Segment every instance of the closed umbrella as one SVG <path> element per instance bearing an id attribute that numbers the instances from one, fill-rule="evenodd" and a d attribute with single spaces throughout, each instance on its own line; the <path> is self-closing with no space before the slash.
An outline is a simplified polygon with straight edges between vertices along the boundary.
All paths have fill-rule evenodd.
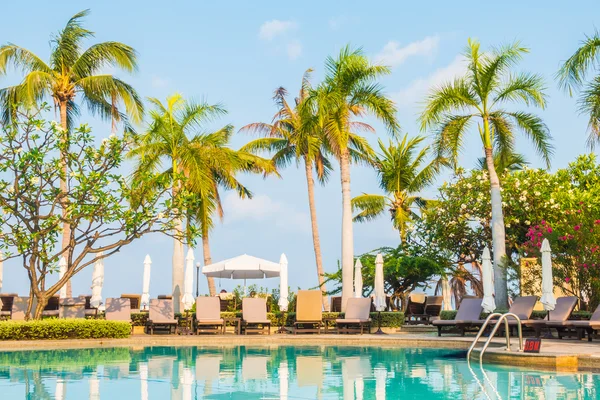
<path id="1" fill-rule="evenodd" d="M 282 254 L 280 258 L 280 296 L 278 304 L 281 311 L 287 311 L 289 302 L 288 283 L 288 267 L 287 269 L 288 262 L 285 254 Z"/>
<path id="2" fill-rule="evenodd" d="M 357 259 L 356 262 L 355 266 L 354 283 L 355 298 L 362 298 L 363 288 L 362 266 L 360 259 Z"/>
<path id="3" fill-rule="evenodd" d="M 442 280 L 441 284 L 443 301 L 443 310 L 452 310 L 451 290 L 450 287 L 448 280 L 445 276 Z"/>
<path id="4" fill-rule="evenodd" d="M 184 281 L 184 293 L 182 301 L 186 310 L 191 309 L 194 303 L 193 290 L 194 262 L 195 258 L 194 257 L 193 250 L 190 248 L 187 253 L 186 259 L 186 263 Z"/>
<path id="5" fill-rule="evenodd" d="M 150 286 L 151 266 L 152 262 L 148 253 L 144 259 L 143 282 L 143 286 L 142 291 L 141 302 L 142 308 L 147 310 L 149 306 L 150 296 L 149 294 Z"/>
<path id="6" fill-rule="evenodd" d="M 555 309 L 556 301 L 553 292 L 553 277 L 551 255 L 551 249 L 548 240 L 544 239 L 542 243 L 541 252 L 542 250 L 542 294 L 540 302 L 542 303 L 544 310 L 551 311 Z"/>
<path id="7" fill-rule="evenodd" d="M 59 261 L 59 280 L 63 278 L 66 273 L 67 269 L 67 264 L 66 260 L 64 256 L 63 255 Z M 59 296 L 62 300 L 63 299 L 67 297 L 67 285 L 65 284 L 61 287 L 60 291 Z"/>
<path id="8" fill-rule="evenodd" d="M 3 252 L 0 251 L 0 293 L 2 292 L 3 278 L 3 256 L 4 258 Z"/>
<path id="9" fill-rule="evenodd" d="M 484 312 L 489 313 L 493 312 L 496 308 L 494 293 L 493 270 L 491 258 L 489 248 L 488 250 L 487 245 L 484 249 L 482 259 L 482 280 L 484 296 L 483 295 L 482 307 Z"/>
<path id="10" fill-rule="evenodd" d="M 378 318 L 379 326 L 377 332 L 374 334 L 385 334 L 381 329 L 381 318 L 380 313 L 386 309 L 386 296 L 384 286 L 384 277 L 383 262 L 383 258 L 381 254 L 377 254 L 376 259 L 375 275 L 374 288 L 374 302 L 375 308 L 379 313 Z"/>
<path id="11" fill-rule="evenodd" d="M 90 304 L 92 308 L 97 308 L 101 305 L 102 301 L 102 291 L 104 279 L 104 265 L 103 256 L 103 252 L 98 254 L 99 259 L 95 262 L 92 277 L 92 296 L 90 300 Z"/>

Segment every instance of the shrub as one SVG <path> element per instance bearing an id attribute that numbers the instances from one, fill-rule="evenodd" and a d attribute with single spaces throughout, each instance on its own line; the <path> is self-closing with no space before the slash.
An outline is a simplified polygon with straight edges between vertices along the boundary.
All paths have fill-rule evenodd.
<path id="1" fill-rule="evenodd" d="M 130 336 L 131 328 L 129 322 L 97 320 L 77 319 L 49 319 L 47 320 L 19 321 L 6 321 L 0 322 L 0 340 L 31 340 L 54 339 L 125 338 Z"/>

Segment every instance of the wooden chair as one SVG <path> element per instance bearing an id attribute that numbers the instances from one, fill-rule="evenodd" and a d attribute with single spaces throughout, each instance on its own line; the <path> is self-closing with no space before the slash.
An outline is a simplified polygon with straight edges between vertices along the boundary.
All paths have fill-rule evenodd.
<path id="1" fill-rule="evenodd" d="M 266 299 L 262 298 L 244 298 L 242 301 L 242 327 L 246 336 L 249 332 L 264 333 L 265 329 L 268 329 L 268 334 L 271 335 L 271 322 L 267 317 Z"/>
<path id="2" fill-rule="evenodd" d="M 195 320 L 196 326 L 196 333 L 219 333 L 224 334 L 225 330 L 225 324 L 220 315 L 220 297 L 198 297 L 196 300 L 196 316 Z"/>
<path id="3" fill-rule="evenodd" d="M 153 336 L 155 328 L 166 329 L 171 333 L 178 333 L 178 322 L 174 315 L 173 301 L 169 299 L 151 299 L 150 302 L 149 317 L 147 323 L 147 328 Z"/>
<path id="4" fill-rule="evenodd" d="M 304 333 L 316 333 L 320 334 L 323 325 L 322 314 L 322 292 L 319 290 L 299 290 L 296 299 L 296 320 L 293 325 L 293 333 L 296 334 L 299 332 Z"/>

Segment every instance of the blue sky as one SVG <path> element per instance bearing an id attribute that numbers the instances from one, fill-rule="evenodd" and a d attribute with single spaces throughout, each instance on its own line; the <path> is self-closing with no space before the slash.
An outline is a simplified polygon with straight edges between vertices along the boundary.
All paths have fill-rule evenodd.
<path id="1" fill-rule="evenodd" d="M 597 1 L 578 1 L 576 7 L 557 1 L 534 2 L 506 1 L 501 4 L 477 1 L 437 2 L 410 2 L 388 1 L 372 2 L 307 0 L 302 2 L 216 2 L 180 1 L 168 3 L 154 1 L 138 2 L 114 1 L 8 2 L 3 5 L 3 22 L 0 26 L 0 43 L 12 42 L 27 48 L 47 59 L 50 35 L 63 27 L 69 17 L 84 8 L 93 9 L 85 25 L 97 33 L 94 41 L 117 40 L 133 46 L 139 53 L 139 72 L 132 76 L 123 76 L 144 96 L 163 98 L 175 92 L 194 98 L 223 103 L 230 112 L 219 124 L 232 123 L 238 128 L 250 122 L 269 121 L 275 110 L 271 99 L 274 88 L 284 85 L 293 95 L 297 92 L 302 74 L 308 68 L 314 68 L 314 83 L 322 78 L 324 60 L 345 45 L 361 46 L 369 57 L 392 66 L 393 73 L 381 81 L 398 105 L 398 117 L 404 131 L 412 135 L 418 134 L 416 118 L 428 88 L 451 78 L 463 70 L 460 55 L 469 37 L 480 39 L 484 48 L 518 40 L 531 49 L 519 69 L 540 73 L 546 78 L 549 101 L 547 109 L 540 112 L 551 131 L 556 152 L 551 169 L 563 167 L 585 150 L 586 120 L 576 112 L 576 102 L 558 90 L 553 77 L 562 61 L 572 53 L 586 34 L 593 33 L 600 5 Z M 213 262 L 245 253 L 275 260 L 285 251 L 289 261 L 290 287 L 308 288 L 317 284 L 310 230 L 305 178 L 302 171 L 292 167 L 282 172 L 282 179 L 245 176 L 239 178 L 256 194 L 253 201 L 239 201 L 230 193 L 223 193 L 226 216 L 211 237 Z M 171 239 L 159 235 L 144 238 L 106 261 L 105 297 L 141 292 L 142 263 L 145 255 L 149 253 L 153 261 L 151 295 L 169 293 L 171 283 Z M 337 170 L 327 186 L 317 188 L 316 197 L 325 269 L 335 271 L 340 252 L 341 192 Z M 386 217 L 368 224 L 355 225 L 355 255 L 383 246 L 395 246 L 399 240 Z M 19 262 L 12 260 L 5 264 L 3 291 L 26 293 L 27 277 Z M 352 194 L 378 192 L 375 172 L 364 168 L 352 167 Z M 464 167 L 471 167 L 482 152 L 474 131 L 461 159 Z M 74 280 L 74 294 L 90 293 L 91 269 L 79 274 Z M 111 127 L 84 114 L 81 122 L 90 122 L 99 138 L 108 136 Z M 519 138 L 519 148 L 535 166 L 542 166 L 528 142 Z M 381 125 L 373 122 L 379 133 L 368 138 L 374 145 L 378 137 L 388 140 Z M 19 76 L 14 73 L 0 80 L 2 86 L 15 83 Z M 232 143 L 237 148 L 251 138 L 239 133 Z M 229 290 L 239 282 L 223 280 L 216 285 Z M 277 286 L 277 280 L 256 282 L 271 287 Z M 201 293 L 207 291 L 205 279 L 200 280 Z M 202 258 L 201 251 L 196 251 L 197 261 Z"/>

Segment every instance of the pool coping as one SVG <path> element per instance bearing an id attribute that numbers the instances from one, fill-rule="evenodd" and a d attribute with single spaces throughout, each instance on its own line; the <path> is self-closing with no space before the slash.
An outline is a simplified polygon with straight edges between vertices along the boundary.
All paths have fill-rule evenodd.
<path id="1" fill-rule="evenodd" d="M 222 346 L 249 345 L 264 346 L 297 345 L 312 346 L 321 345 L 370 346 L 390 347 L 435 348 L 467 350 L 472 343 L 473 337 L 439 337 L 423 335 L 396 334 L 382 335 L 344 335 L 322 334 L 320 335 L 265 335 L 237 336 L 233 335 L 213 336 L 137 335 L 124 339 L 41 340 L 37 341 L 0 341 L 0 351 L 46 350 L 112 347 L 130 347 L 135 348 L 155 346 Z M 546 351 L 540 354 L 524 353 L 516 351 L 506 352 L 504 339 L 495 338 L 484 355 L 483 362 L 568 372 L 581 371 L 600 371 L 600 344 L 597 352 L 579 353 L 563 353 L 565 345 L 578 345 L 573 343 L 553 341 L 548 342 L 547 346 L 560 348 L 562 352 Z M 479 361 L 479 350 L 474 350 L 471 357 L 473 361 Z"/>

